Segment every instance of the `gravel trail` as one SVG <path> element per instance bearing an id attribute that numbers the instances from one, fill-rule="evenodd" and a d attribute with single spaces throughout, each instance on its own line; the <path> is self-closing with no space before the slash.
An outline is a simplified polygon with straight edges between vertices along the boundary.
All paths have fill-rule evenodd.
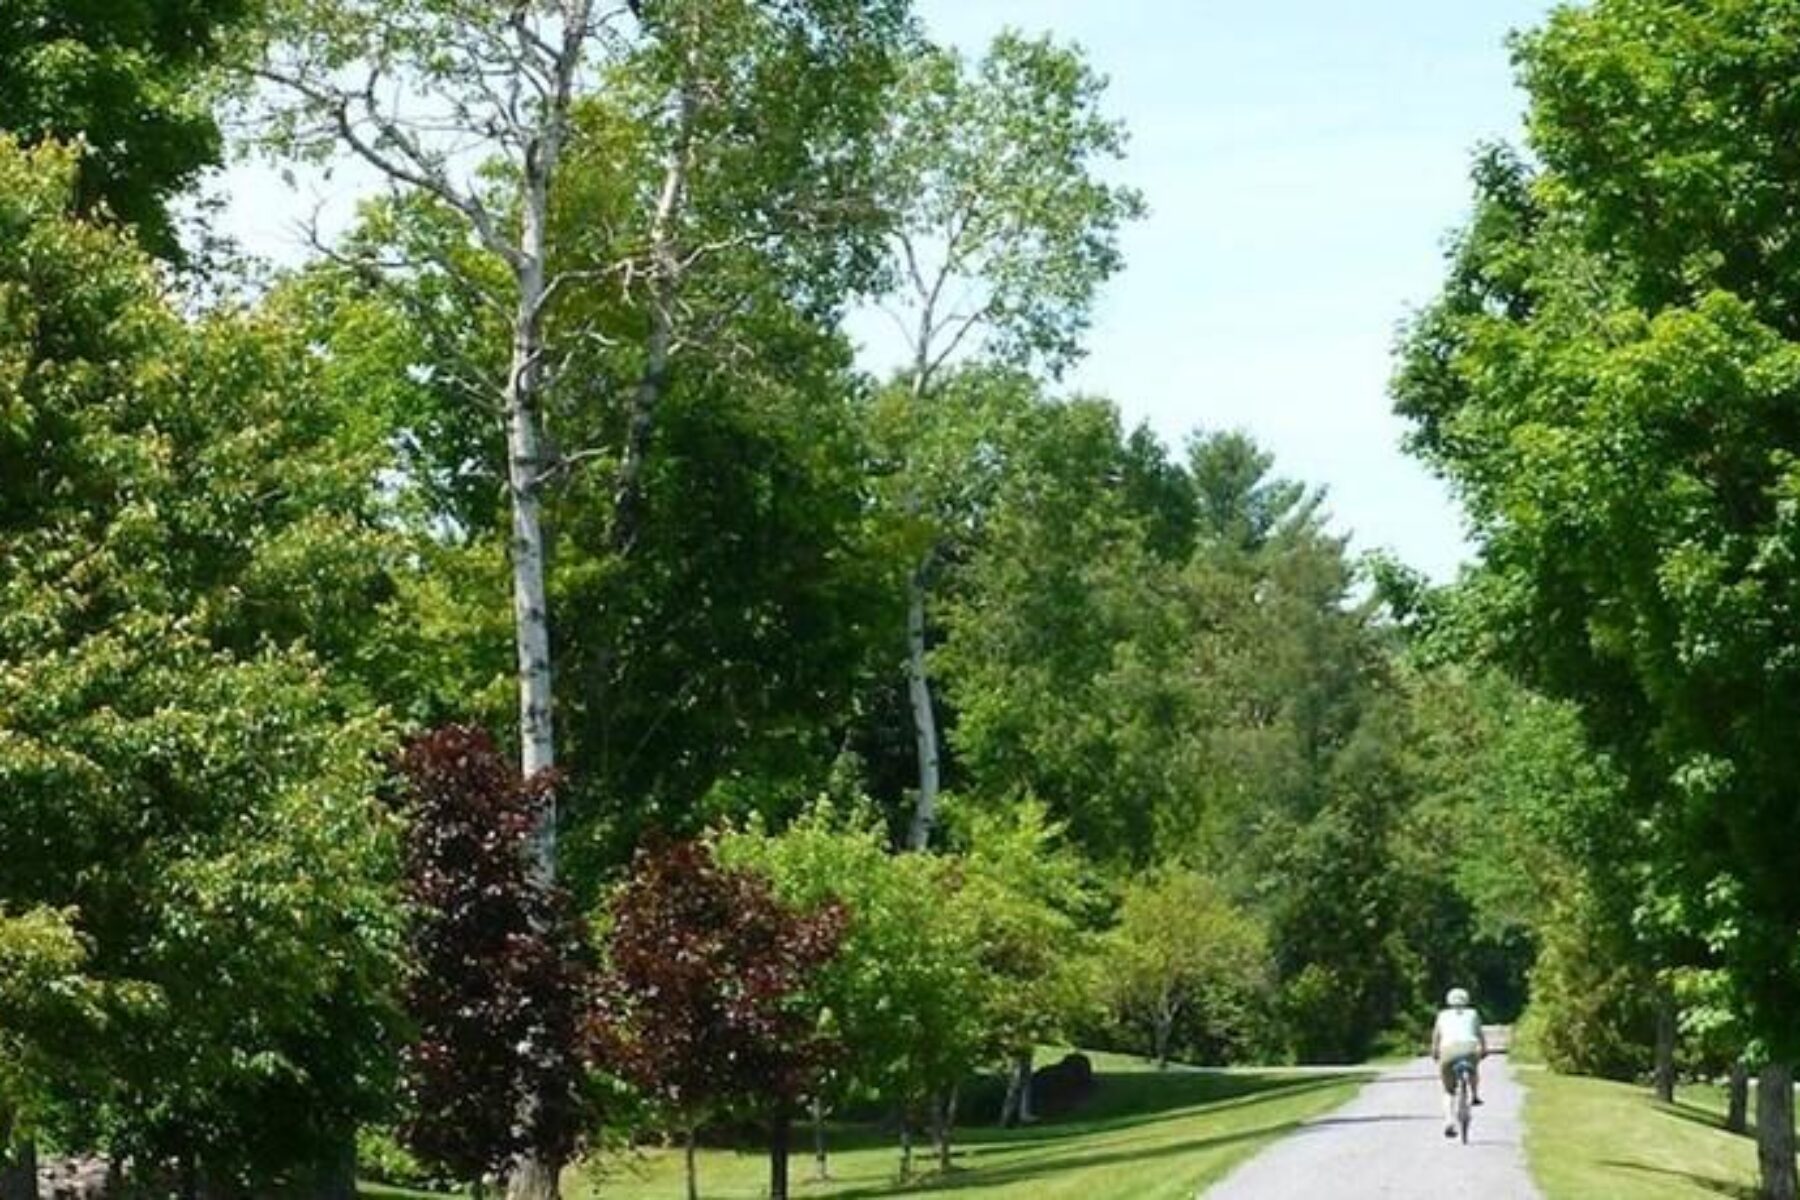
<path id="1" fill-rule="evenodd" d="M 1208 1200 L 1274 1200 L 1329 1197 L 1333 1200 L 1442 1200 L 1447 1196 L 1479 1197 L 1483 1200 L 1542 1200 L 1525 1168 L 1520 1115 L 1523 1093 L 1503 1056 L 1489 1057 L 1482 1066 L 1484 1106 L 1474 1109 L 1469 1145 L 1443 1137 L 1441 1102 L 1433 1064 L 1422 1058 L 1379 1076 L 1345 1106 L 1310 1122 L 1248 1162 L 1203 1195 Z"/>

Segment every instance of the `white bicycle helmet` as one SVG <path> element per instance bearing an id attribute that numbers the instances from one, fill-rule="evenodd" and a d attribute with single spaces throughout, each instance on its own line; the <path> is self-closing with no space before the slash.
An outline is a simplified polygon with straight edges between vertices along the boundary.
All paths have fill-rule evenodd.
<path id="1" fill-rule="evenodd" d="M 1469 1007 L 1471 1000 L 1469 992 L 1461 987 L 1450 988 L 1446 996 L 1446 1004 L 1452 1008 L 1460 1008 Z"/>

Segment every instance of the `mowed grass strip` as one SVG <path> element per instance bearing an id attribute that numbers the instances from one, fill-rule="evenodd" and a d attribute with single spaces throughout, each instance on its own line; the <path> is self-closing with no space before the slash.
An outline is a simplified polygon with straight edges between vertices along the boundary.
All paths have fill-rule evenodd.
<path id="1" fill-rule="evenodd" d="M 916 1149 L 917 1176 L 909 1185 L 899 1183 L 896 1140 L 867 1127 L 831 1130 L 830 1181 L 814 1182 L 809 1129 L 796 1128 L 792 1168 L 795 1195 L 850 1199 L 924 1194 L 1014 1200 L 1190 1200 L 1199 1188 L 1223 1177 L 1234 1166 L 1306 1120 L 1348 1101 L 1369 1075 L 1310 1075 L 1268 1072 L 1155 1072 L 1120 1056 L 1094 1056 L 1098 1088 L 1088 1104 L 1070 1119 L 1013 1130 L 977 1126 L 959 1131 L 951 1172 L 938 1174 L 928 1145 Z M 675 1200 L 684 1195 L 681 1152 L 657 1149 L 606 1160 L 586 1176 L 610 1200 Z M 708 1149 L 699 1152 L 699 1193 L 707 1200 L 754 1200 L 767 1194 L 767 1159 L 750 1147 L 740 1151 Z"/>
<path id="2" fill-rule="evenodd" d="M 1756 1149 L 1752 1137 L 1728 1133 L 1722 1128 L 1723 1098 L 1717 1088 L 1697 1088 L 1678 1091 L 1675 1105 L 1659 1105 L 1646 1087 L 1556 1074 L 1541 1068 L 1519 1072 L 1528 1090 L 1525 1110 L 1526 1150 L 1530 1167 L 1547 1200 L 1610 1200 L 1627 1195 L 1635 1200 L 1707 1200 L 1754 1196 L 1757 1177 Z"/>

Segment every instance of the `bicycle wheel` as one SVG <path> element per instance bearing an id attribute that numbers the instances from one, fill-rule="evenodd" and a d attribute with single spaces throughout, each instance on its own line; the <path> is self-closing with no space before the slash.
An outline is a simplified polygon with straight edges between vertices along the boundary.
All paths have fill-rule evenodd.
<path id="1" fill-rule="evenodd" d="M 1458 1070 L 1458 1085 L 1457 1118 L 1461 1140 L 1466 1145 L 1469 1140 L 1471 1117 L 1471 1084 L 1469 1072 L 1466 1067 Z"/>

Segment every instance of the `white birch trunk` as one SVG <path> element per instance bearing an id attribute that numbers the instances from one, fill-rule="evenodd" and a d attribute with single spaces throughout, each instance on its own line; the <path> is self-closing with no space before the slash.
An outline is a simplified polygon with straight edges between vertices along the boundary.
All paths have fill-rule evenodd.
<path id="1" fill-rule="evenodd" d="M 909 693 L 914 722 L 919 781 L 914 812 L 907 840 L 908 849 L 915 852 L 927 849 L 936 819 L 940 782 L 939 742 L 927 668 L 924 566 L 909 578 L 907 620 Z"/>
<path id="2" fill-rule="evenodd" d="M 546 583 L 546 547 L 541 515 L 542 441 L 538 407 L 541 353 L 541 304 L 544 294 L 543 261 L 528 252 L 518 273 L 520 290 L 505 404 L 512 525 L 512 565 L 522 773 L 528 778 L 555 766 L 551 652 Z M 507 1184 L 508 1200 L 549 1200 L 559 1194 L 560 1165 L 529 1154 L 514 1165 Z M 548 797 L 531 839 L 533 873 L 540 885 L 551 887 L 556 877 L 556 806 L 553 794 Z M 524 221 L 527 245 L 535 228 L 541 249 L 543 213 L 528 196 Z M 535 1124 L 541 1098 L 527 1095 L 522 1101 L 519 1122 L 528 1128 Z"/>
<path id="3" fill-rule="evenodd" d="M 551 653 L 546 584 L 546 550 L 541 511 L 541 492 L 544 467 L 539 412 L 539 386 L 542 351 L 541 310 L 545 284 L 542 250 L 542 214 L 528 201 L 525 220 L 528 247 L 535 227 L 538 255 L 529 249 L 518 273 L 519 295 L 513 334 L 512 359 L 504 398 L 512 533 L 511 559 L 518 682 L 522 773 L 528 778 L 555 765 Z M 548 885 L 555 876 L 555 815 L 553 802 L 542 816 L 533 837 L 534 861 L 540 881 Z"/>
<path id="4" fill-rule="evenodd" d="M 918 767 L 918 784 L 913 817 L 908 831 L 907 850 L 920 853 L 929 847 L 941 784 L 938 734 L 927 668 L 927 628 L 926 623 L 927 577 L 936 548 L 927 552 L 916 569 L 908 576 L 907 619 L 909 696 L 913 716 Z M 931 358 L 936 290 L 924 286 L 909 244 L 907 254 L 923 305 L 913 347 L 915 359 L 909 397 L 915 413 L 928 399 L 932 375 Z M 907 501 L 915 511 L 921 502 L 916 492 Z"/>
<path id="5" fill-rule="evenodd" d="M 547 468 L 542 421 L 543 326 L 550 289 L 547 276 L 550 195 L 561 148 L 573 59 L 569 54 L 557 105 L 525 154 L 518 251 L 513 265 L 517 289 L 509 370 L 503 400 L 511 513 L 513 597 L 519 700 L 521 772 L 528 779 L 555 766 L 552 653 L 547 594 L 547 547 L 540 506 Z M 552 1200 L 559 1195 L 562 1163 L 528 1152 L 515 1163 L 506 1183 L 509 1200 Z M 550 792 L 531 836 L 532 866 L 537 882 L 548 889 L 556 880 L 557 803 Z M 536 1127 L 543 1097 L 527 1094 L 520 1103 L 519 1122 L 525 1130 Z"/>
<path id="6" fill-rule="evenodd" d="M 697 113 L 691 82 L 687 81 L 679 98 L 679 127 L 664 160 L 664 176 L 651 222 L 649 251 L 653 282 L 644 368 L 633 393 L 616 487 L 612 539 L 615 550 L 629 550 L 636 540 L 641 520 L 643 476 L 658 407 L 667 384 L 675 337 L 675 305 L 684 268 L 676 247 L 677 227 L 686 194 L 692 155 L 692 131 Z M 693 50 L 688 55 L 691 68 Z"/>

